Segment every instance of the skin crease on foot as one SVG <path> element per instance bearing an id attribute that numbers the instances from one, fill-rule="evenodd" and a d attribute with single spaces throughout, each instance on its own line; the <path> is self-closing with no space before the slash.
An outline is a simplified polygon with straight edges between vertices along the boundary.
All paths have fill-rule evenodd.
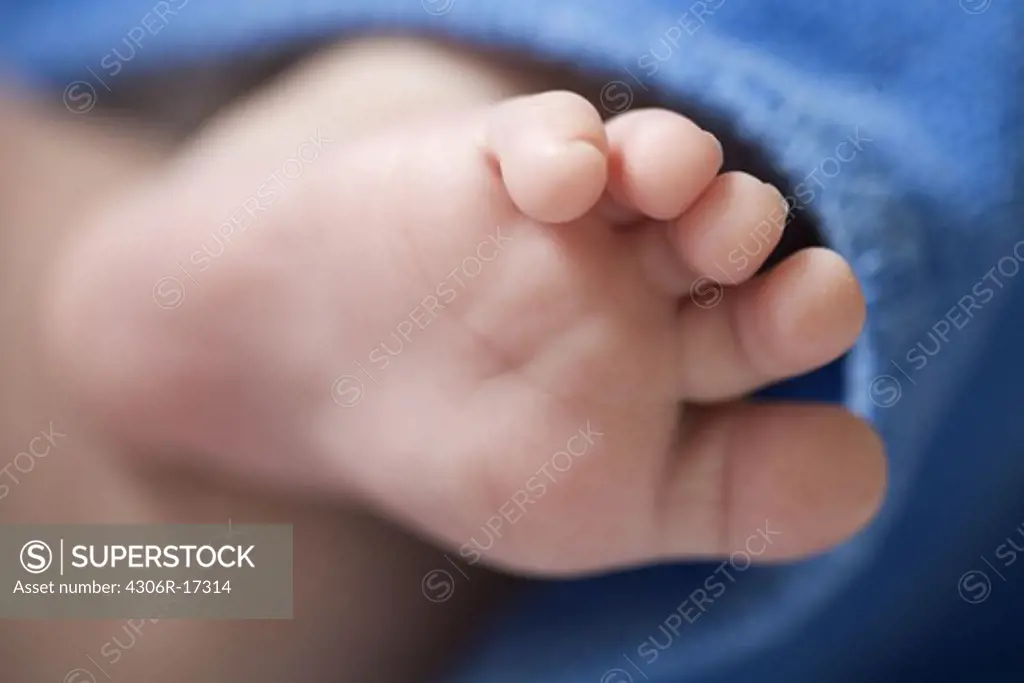
<path id="1" fill-rule="evenodd" d="M 767 384 L 817 368 L 840 356 L 855 342 L 864 320 L 864 300 L 847 263 L 828 249 L 800 251 L 766 274 L 755 275 L 771 246 L 731 275 L 718 305 L 698 307 L 688 294 L 784 202 L 779 191 L 744 173 L 719 174 L 723 151 L 716 140 L 683 116 L 664 110 L 637 110 L 604 122 L 587 99 L 563 90 L 515 98 L 475 80 L 436 108 L 383 114 L 379 124 L 343 125 L 325 91 L 346 92 L 345 56 L 330 53 L 215 122 L 173 161 L 121 200 L 91 214 L 55 269 L 46 318 L 49 346 L 80 401 L 105 425 L 108 435 L 165 464 L 190 466 L 292 493 L 310 492 L 357 501 L 471 558 L 518 572 L 561 576 L 654 562 L 728 554 L 767 522 L 781 533 L 762 558 L 781 561 L 824 551 L 869 522 L 884 495 L 885 467 L 882 445 L 870 427 L 838 406 L 748 403 L 743 396 Z M 253 217 L 254 225 L 209 248 L 226 218 L 257 195 L 257 188 L 311 136 L 320 136 L 320 155 Z M 176 306 L 157 305 L 154 286 L 175 275 L 189 287 Z M 482 551 L 479 541 L 500 525 L 500 536 Z"/>

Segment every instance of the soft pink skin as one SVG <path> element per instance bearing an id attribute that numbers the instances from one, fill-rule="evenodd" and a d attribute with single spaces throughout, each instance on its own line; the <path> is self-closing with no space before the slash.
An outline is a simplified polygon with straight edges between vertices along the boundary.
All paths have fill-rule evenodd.
<path id="1" fill-rule="evenodd" d="M 780 532 L 761 559 L 783 559 L 820 551 L 846 538 L 873 517 L 886 480 L 882 447 L 869 426 L 836 407 L 733 403 L 758 386 L 823 365 L 853 344 L 864 320 L 863 300 L 846 263 L 822 248 L 798 253 L 767 275 L 750 280 L 771 246 L 734 271 L 718 306 L 695 306 L 687 294 L 699 277 L 717 277 L 729 253 L 783 201 L 778 191 L 744 174 L 718 175 L 722 153 L 716 141 L 682 116 L 659 110 L 631 112 L 605 124 L 584 98 L 560 91 L 432 116 L 409 115 L 402 124 L 335 140 L 204 272 L 188 260 L 301 142 L 314 134 L 315 106 L 303 107 L 301 86 L 289 106 L 304 114 L 280 122 L 254 105 L 244 125 L 215 128 L 132 197 L 95 215 L 63 263 L 51 294 L 48 328 L 55 357 L 111 434 L 145 452 L 291 492 L 356 498 L 476 559 L 470 538 L 487 543 L 486 523 L 501 534 L 481 559 L 522 572 L 574 573 L 659 560 L 729 553 L 767 524 Z M 404 321 L 420 321 L 384 370 L 371 354 Z M 176 275 L 187 289 L 179 306 L 164 309 L 153 301 L 156 282 Z M 565 462 L 558 453 L 587 424 L 597 433 L 583 456 Z M 475 254 L 487 260 L 461 287 L 449 274 Z M 445 303 L 422 322 L 430 295 Z"/>

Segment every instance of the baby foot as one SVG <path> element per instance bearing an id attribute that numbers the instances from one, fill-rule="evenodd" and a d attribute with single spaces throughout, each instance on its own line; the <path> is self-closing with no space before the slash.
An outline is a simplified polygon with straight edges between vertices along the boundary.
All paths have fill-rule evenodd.
<path id="1" fill-rule="evenodd" d="M 416 121 L 328 149 L 242 233 L 217 232 L 227 212 L 254 196 L 248 154 L 259 142 L 230 134 L 201 147 L 127 203 L 97 219 L 59 271 L 48 325 L 60 365 L 108 429 L 143 450 L 280 487 L 353 496 L 458 550 L 465 557 L 527 572 L 566 573 L 730 552 L 770 524 L 764 558 L 787 558 L 826 549 L 866 523 L 878 506 L 886 476 L 881 445 L 869 426 L 835 406 L 740 403 L 739 398 L 761 386 L 824 365 L 851 347 L 863 323 L 864 304 L 850 269 L 837 254 L 820 248 L 799 252 L 766 274 L 754 276 L 780 236 L 785 209 L 780 192 L 744 173 L 719 174 L 723 154 L 717 140 L 681 116 L 661 110 L 635 111 L 604 124 L 591 104 L 571 93 L 553 92 L 510 101 L 456 118 Z M 172 302 L 161 298 L 172 275 L 187 289 Z"/>

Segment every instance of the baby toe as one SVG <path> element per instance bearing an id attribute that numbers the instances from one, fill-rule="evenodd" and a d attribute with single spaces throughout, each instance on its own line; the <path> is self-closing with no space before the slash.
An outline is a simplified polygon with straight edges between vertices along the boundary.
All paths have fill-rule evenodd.
<path id="1" fill-rule="evenodd" d="M 788 208 L 781 193 L 775 188 L 746 173 L 732 172 L 717 177 L 702 196 L 679 220 L 672 230 L 671 235 L 684 266 L 697 275 L 713 277 L 728 285 L 738 284 L 750 278 L 765 262 L 781 238 L 788 213 Z"/>
<path id="2" fill-rule="evenodd" d="M 811 371 L 839 357 L 853 345 L 861 331 L 865 318 L 865 302 L 860 288 L 849 266 L 837 253 L 820 247 L 798 252 L 769 272 L 733 289 L 717 290 L 718 298 L 697 300 L 682 309 L 675 338 L 679 353 L 679 388 L 682 398 L 693 401 L 716 401 L 741 395 L 774 382 Z"/>
<path id="3" fill-rule="evenodd" d="M 509 196 L 522 213 L 538 221 L 548 223 L 564 223 L 577 220 L 592 209 L 604 193 L 607 180 L 607 141 L 603 123 L 596 109 L 584 97 L 568 92 L 551 92 L 511 100 L 496 107 L 489 118 L 486 145 L 496 159 Z"/>
<path id="4" fill-rule="evenodd" d="M 722 146 L 714 136 L 702 130 L 687 118 L 666 110 L 651 109 L 631 112 L 620 116 L 609 122 L 607 128 L 610 147 L 609 157 L 610 163 L 609 192 L 620 203 L 642 214 L 657 220 L 674 220 L 701 195 L 718 173 L 723 163 Z"/>

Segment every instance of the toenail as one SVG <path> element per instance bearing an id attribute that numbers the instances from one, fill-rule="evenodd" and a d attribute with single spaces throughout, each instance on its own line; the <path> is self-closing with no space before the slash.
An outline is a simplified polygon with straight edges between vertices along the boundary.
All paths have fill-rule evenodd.
<path id="1" fill-rule="evenodd" d="M 712 133 L 708 131 L 703 131 L 705 135 L 709 137 L 714 143 L 717 147 L 720 153 L 724 156 L 724 148 L 720 140 Z"/>
<path id="2" fill-rule="evenodd" d="M 604 155 L 607 149 L 607 140 L 600 133 L 588 133 L 572 138 L 567 142 L 574 143 L 582 143 L 596 150 L 601 154 Z"/>
<path id="3" fill-rule="evenodd" d="M 762 181 L 764 185 L 768 187 L 777 195 L 779 199 L 781 204 L 788 210 L 789 204 L 785 197 L 781 191 L 778 187 L 771 183 L 765 182 Z"/>
<path id="4" fill-rule="evenodd" d="M 591 141 L 586 139 L 573 139 L 575 140 L 570 140 L 564 149 L 570 152 L 579 152 L 589 154 L 595 153 L 603 158 L 605 156 L 603 151 Z"/>

